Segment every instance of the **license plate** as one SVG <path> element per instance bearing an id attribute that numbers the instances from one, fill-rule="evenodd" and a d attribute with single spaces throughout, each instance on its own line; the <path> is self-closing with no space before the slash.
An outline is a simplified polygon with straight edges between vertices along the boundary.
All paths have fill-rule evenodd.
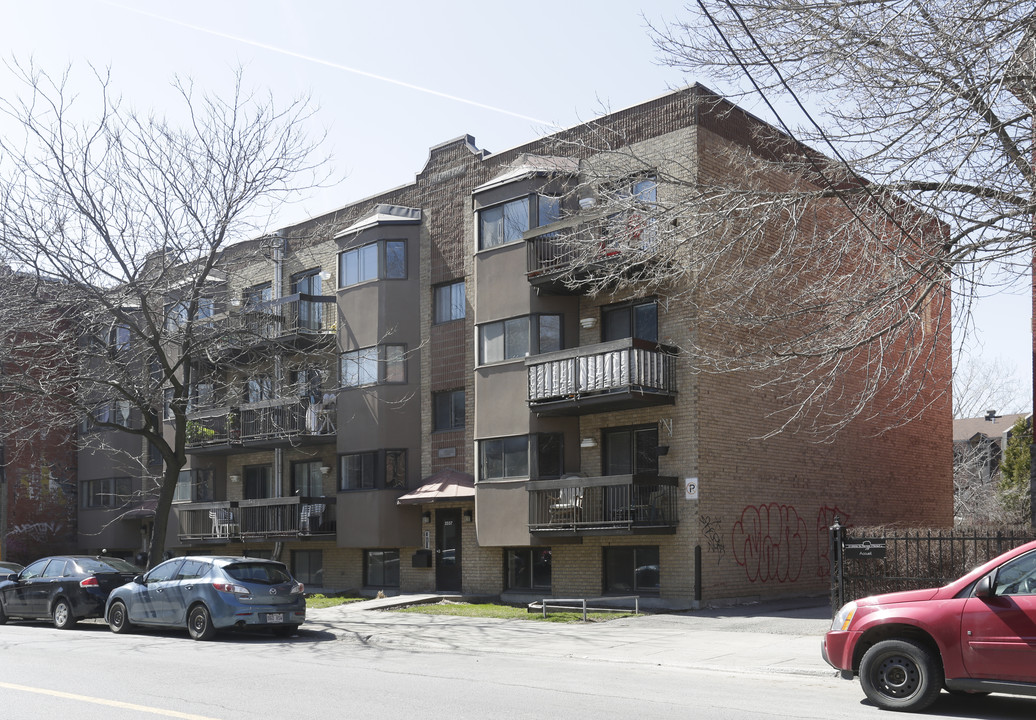
<path id="1" fill-rule="evenodd" d="M 284 613 L 268 613 L 266 616 L 266 623 L 280 623 L 284 622 Z"/>

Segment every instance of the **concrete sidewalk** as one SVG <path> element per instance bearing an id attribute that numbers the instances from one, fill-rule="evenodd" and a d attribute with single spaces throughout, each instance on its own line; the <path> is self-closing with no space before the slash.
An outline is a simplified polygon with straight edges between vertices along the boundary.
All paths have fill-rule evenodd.
<path id="1" fill-rule="evenodd" d="M 837 674 L 820 658 L 820 638 L 830 625 L 828 606 L 817 600 L 787 601 L 674 614 L 658 614 L 621 618 L 601 623 L 550 623 L 522 620 L 504 620 L 389 612 L 390 607 L 439 600 L 437 595 L 404 595 L 308 611 L 304 630 L 329 632 L 343 640 L 389 648 L 474 654 L 515 654 L 640 663 L 735 673 L 783 673 L 828 677 Z"/>

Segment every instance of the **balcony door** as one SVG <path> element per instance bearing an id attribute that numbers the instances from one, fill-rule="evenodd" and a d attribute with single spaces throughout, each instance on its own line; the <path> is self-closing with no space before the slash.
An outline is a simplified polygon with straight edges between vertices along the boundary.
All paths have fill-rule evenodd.
<path id="1" fill-rule="evenodd" d="M 301 295 L 318 296 L 322 294 L 322 283 L 319 268 L 295 275 L 292 280 L 292 291 Z M 321 303 L 300 299 L 298 308 L 299 316 L 299 328 L 306 330 L 321 330 Z"/>
<path id="2" fill-rule="evenodd" d="M 435 511 L 436 553 L 436 589 L 440 592 L 461 592 L 461 509 L 442 509 Z"/>
<path id="3" fill-rule="evenodd" d="M 606 429 L 603 432 L 603 463 L 604 475 L 658 474 L 658 459 L 656 449 L 658 445 L 658 430 L 656 424 L 644 426 Z"/>
<path id="4" fill-rule="evenodd" d="M 262 466 L 250 466 L 244 468 L 244 499 L 261 499 L 274 497 L 273 486 L 272 467 L 267 464 Z"/>

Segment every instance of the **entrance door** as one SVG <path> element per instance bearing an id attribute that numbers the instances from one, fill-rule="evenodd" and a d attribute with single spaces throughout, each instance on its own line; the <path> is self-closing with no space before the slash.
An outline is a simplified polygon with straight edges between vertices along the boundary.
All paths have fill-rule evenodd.
<path id="1" fill-rule="evenodd" d="M 461 592 L 461 511 L 458 509 L 436 510 L 436 589 L 441 592 Z"/>

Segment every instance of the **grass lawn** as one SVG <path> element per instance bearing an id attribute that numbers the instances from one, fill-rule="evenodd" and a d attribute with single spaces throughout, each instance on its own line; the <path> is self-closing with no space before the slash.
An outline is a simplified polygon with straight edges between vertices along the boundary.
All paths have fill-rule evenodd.
<path id="1" fill-rule="evenodd" d="M 545 619 L 539 611 L 529 612 L 526 608 L 495 604 L 476 604 L 442 601 L 437 603 L 419 604 L 389 609 L 396 612 L 420 613 L 438 615 L 451 615 L 486 618 L 513 619 L 566 623 L 582 622 L 582 612 L 563 612 L 549 609 Z M 587 622 L 601 622 L 618 618 L 634 616 L 631 612 L 587 612 Z"/>
<path id="2" fill-rule="evenodd" d="M 321 594 L 317 594 L 306 597 L 306 608 L 312 609 L 332 607 L 344 604 L 361 601 L 368 598 L 353 597 L 327 596 Z"/>

